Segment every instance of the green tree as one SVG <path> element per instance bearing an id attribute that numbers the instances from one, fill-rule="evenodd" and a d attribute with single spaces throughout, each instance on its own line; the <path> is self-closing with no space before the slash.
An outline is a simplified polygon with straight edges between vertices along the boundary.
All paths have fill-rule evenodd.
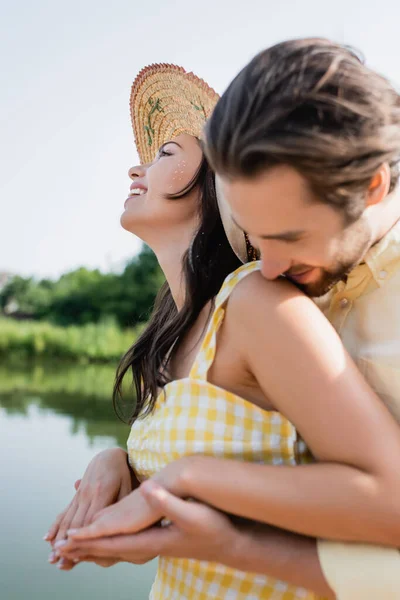
<path id="1" fill-rule="evenodd" d="M 34 319 L 47 320 L 59 325 L 82 325 L 108 320 L 113 320 L 123 327 L 132 326 L 146 321 L 158 290 L 163 282 L 163 275 L 154 254 L 148 247 L 144 246 L 139 254 L 128 263 L 122 273 L 102 273 L 98 270 L 90 270 L 83 267 L 62 275 L 58 281 L 43 280 L 37 281 L 31 278 L 14 277 L 0 292 L 0 306 L 4 312 L 20 312 Z"/>

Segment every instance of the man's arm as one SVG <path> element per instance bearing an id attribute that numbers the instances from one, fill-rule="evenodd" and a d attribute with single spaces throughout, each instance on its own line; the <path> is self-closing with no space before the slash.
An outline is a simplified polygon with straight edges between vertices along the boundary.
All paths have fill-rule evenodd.
<path id="1" fill-rule="evenodd" d="M 272 528 L 266 525 L 237 519 L 233 522 L 228 516 L 206 505 L 195 502 L 190 502 L 174 496 L 150 480 L 142 484 L 139 490 L 150 508 L 156 514 L 164 515 L 173 524 L 167 527 L 154 527 L 136 534 L 80 539 L 71 533 L 67 540 L 58 545 L 59 554 L 69 560 L 79 560 L 113 559 L 136 563 L 142 563 L 157 555 L 179 558 L 188 558 L 204 561 L 217 562 L 236 569 L 267 575 L 285 581 L 290 584 L 312 590 L 320 596 L 331 600 L 335 598 L 324 577 L 318 559 L 316 542 L 311 539 Z"/>
<path id="2" fill-rule="evenodd" d="M 311 590 L 327 599 L 348 600 L 400 600 L 400 552 L 395 549 L 369 545 L 334 542 L 323 540 L 318 541 L 279 530 L 273 530 L 259 526 L 238 531 L 238 542 L 234 547 L 233 556 L 229 559 L 233 567 L 265 574 Z"/>
<path id="3" fill-rule="evenodd" d="M 232 546 L 232 550 L 226 558 L 229 566 L 245 571 L 254 572 L 270 576 L 296 586 L 305 588 L 327 599 L 332 600 L 336 598 L 323 573 L 318 555 L 317 543 L 314 539 L 305 537 L 280 530 L 276 530 L 260 524 L 256 524 L 253 526 L 237 528 L 237 542 Z"/>
<path id="4" fill-rule="evenodd" d="M 157 514 L 164 515 L 172 524 L 167 527 L 153 527 L 137 534 L 87 539 L 74 539 L 73 533 L 59 548 L 60 554 L 70 560 L 88 560 L 96 562 L 100 559 L 123 561 L 142 564 L 157 555 L 221 563 L 240 570 L 264 574 L 310 590 L 328 600 L 400 600 L 400 556 L 397 550 L 356 544 L 345 544 L 321 541 L 317 544 L 315 540 L 253 522 L 232 520 L 220 512 L 206 505 L 186 501 L 174 496 L 151 480 L 141 484 L 140 490 L 150 508 Z"/>
<path id="5" fill-rule="evenodd" d="M 264 574 L 310 590 L 327 599 L 348 600 L 400 600 L 400 553 L 397 549 L 361 544 L 355 544 L 316 540 L 250 521 L 235 519 L 237 527 L 233 527 L 232 522 L 210 507 L 183 501 L 151 482 L 146 482 L 141 489 L 147 501 L 174 523 L 181 539 L 171 539 L 164 548 L 170 557 L 175 555 L 182 543 L 180 556 L 197 558 L 191 554 L 198 543 L 206 547 L 206 553 L 198 559 L 220 562 L 237 569 Z M 222 538 L 222 544 L 213 548 L 209 541 Z"/>

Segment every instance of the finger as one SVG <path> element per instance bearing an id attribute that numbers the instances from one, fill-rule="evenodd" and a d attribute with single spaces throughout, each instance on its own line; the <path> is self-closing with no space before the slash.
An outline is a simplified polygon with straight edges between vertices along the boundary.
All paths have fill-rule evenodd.
<path id="1" fill-rule="evenodd" d="M 76 511 L 71 520 L 67 529 L 80 527 L 84 525 L 86 516 L 90 510 L 90 506 L 89 504 L 85 502 L 86 503 L 79 503 L 79 504 Z"/>
<path id="2" fill-rule="evenodd" d="M 76 565 L 78 563 L 76 563 L 65 558 L 61 558 L 58 562 L 57 564 L 57 568 L 64 571 L 69 571 L 73 569 Z"/>
<path id="3" fill-rule="evenodd" d="M 82 560 L 83 557 L 88 556 L 98 559 L 119 560 L 119 549 L 113 542 L 113 538 L 101 538 L 99 539 L 82 540 L 74 544 L 69 543 L 61 548 L 60 547 L 60 552 L 63 558 L 65 558 L 71 561 L 78 560 Z"/>
<path id="4" fill-rule="evenodd" d="M 113 566 L 119 562 L 120 561 L 108 559 L 102 559 L 94 557 L 87 556 L 83 556 L 78 561 L 74 563 L 74 567 L 83 562 L 93 563 L 100 567 L 107 568 Z"/>
<path id="5" fill-rule="evenodd" d="M 99 512 L 93 516 L 93 521 L 89 524 L 78 529 L 70 529 L 68 532 L 68 538 L 72 541 L 87 539 L 92 539 L 110 535 L 118 528 L 118 522 L 113 512 L 108 512 L 106 509 Z M 121 515 L 121 517 L 125 516 L 128 517 L 128 515 Z"/>
<path id="6" fill-rule="evenodd" d="M 117 503 L 101 511 L 93 517 L 93 523 L 86 527 L 76 530 L 68 531 L 68 536 L 72 539 L 88 539 L 134 533 L 146 528 L 160 519 L 162 515 L 158 511 L 151 507 L 140 493 L 136 490 Z"/>
<path id="7" fill-rule="evenodd" d="M 73 521 L 71 524 L 71 529 L 77 529 L 77 528 L 90 525 L 94 520 L 95 515 L 99 514 L 103 510 L 116 502 L 117 496 L 115 490 L 110 490 L 108 494 L 104 495 L 105 491 L 102 496 L 93 498 L 91 505 L 90 505 L 83 521 L 75 524 Z"/>
<path id="8" fill-rule="evenodd" d="M 104 568 L 108 568 L 115 565 L 116 564 L 121 561 L 116 560 L 104 559 L 90 559 L 86 562 L 92 562 L 96 564 L 96 565 Z"/>
<path id="9" fill-rule="evenodd" d="M 56 564 L 58 562 L 59 558 L 57 554 L 53 551 L 52 551 L 49 556 L 48 561 L 51 564 Z"/>
<path id="10" fill-rule="evenodd" d="M 56 537 L 60 526 L 69 509 L 70 509 L 73 501 L 68 504 L 67 508 L 58 515 L 55 521 L 43 539 L 51 543 Z M 75 491 L 78 491 L 80 485 L 82 480 L 78 479 L 74 484 Z"/>
<path id="11" fill-rule="evenodd" d="M 69 509 L 70 509 L 72 503 L 71 501 L 65 510 L 60 513 L 59 514 L 47 533 L 44 537 L 43 539 L 46 541 L 52 542 L 56 536 L 58 532 L 60 525 Z"/>
<path id="12" fill-rule="evenodd" d="M 193 531 L 198 531 L 200 524 L 205 519 L 204 506 L 195 502 L 189 502 L 175 496 L 150 479 L 142 484 L 140 491 L 148 503 L 161 513 L 167 519 L 174 523 L 179 528 L 188 532 Z"/>
<path id="13" fill-rule="evenodd" d="M 168 537 L 167 531 L 157 528 L 153 528 L 142 533 L 131 535 L 126 535 L 86 540 L 80 540 L 73 543 L 69 542 L 62 546 L 61 550 L 62 556 L 71 560 L 82 559 L 83 556 L 90 556 L 94 558 L 106 558 L 110 560 L 125 561 L 141 563 L 146 562 L 159 554 L 164 544 L 164 538 Z"/>
<path id="14" fill-rule="evenodd" d="M 80 497 L 77 492 L 68 510 L 65 514 L 61 522 L 56 536 L 54 540 L 54 545 L 58 542 L 67 538 L 67 531 L 70 527 L 70 525 L 75 515 L 78 510 L 85 510 L 85 504 L 82 505 Z"/>

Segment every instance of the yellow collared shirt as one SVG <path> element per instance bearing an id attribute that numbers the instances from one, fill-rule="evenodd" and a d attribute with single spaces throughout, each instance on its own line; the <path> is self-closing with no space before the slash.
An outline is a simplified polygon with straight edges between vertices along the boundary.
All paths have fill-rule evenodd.
<path id="1" fill-rule="evenodd" d="M 371 386 L 383 400 L 400 424 L 400 220 L 381 240 L 370 249 L 363 263 L 359 265 L 349 274 L 346 283 L 340 281 L 325 297 L 314 300 L 338 332 L 346 348 Z M 357 544 L 344 544 L 319 540 L 318 547 L 320 562 L 328 582 L 340 600 L 400 600 L 400 555 L 397 550 Z"/>

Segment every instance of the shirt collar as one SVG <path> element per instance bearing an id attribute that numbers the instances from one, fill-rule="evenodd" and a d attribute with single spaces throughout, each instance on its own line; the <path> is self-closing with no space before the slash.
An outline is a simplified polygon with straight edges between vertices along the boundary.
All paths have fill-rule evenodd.
<path id="1" fill-rule="evenodd" d="M 376 284 L 381 287 L 389 280 L 391 276 L 400 266 L 400 219 L 378 243 L 371 247 L 362 263 L 353 268 L 348 275 L 346 283 L 340 280 L 327 294 L 322 297 L 313 299 L 317 305 L 324 311 L 330 304 L 333 298 L 337 298 L 338 294 L 348 295 L 350 290 L 355 297 L 360 296 L 366 288 L 372 277 Z"/>
<path id="2" fill-rule="evenodd" d="M 381 287 L 399 266 L 400 256 L 400 219 L 383 238 L 379 242 L 372 246 L 365 257 L 364 262 L 368 265 L 373 277 L 380 287 Z"/>

